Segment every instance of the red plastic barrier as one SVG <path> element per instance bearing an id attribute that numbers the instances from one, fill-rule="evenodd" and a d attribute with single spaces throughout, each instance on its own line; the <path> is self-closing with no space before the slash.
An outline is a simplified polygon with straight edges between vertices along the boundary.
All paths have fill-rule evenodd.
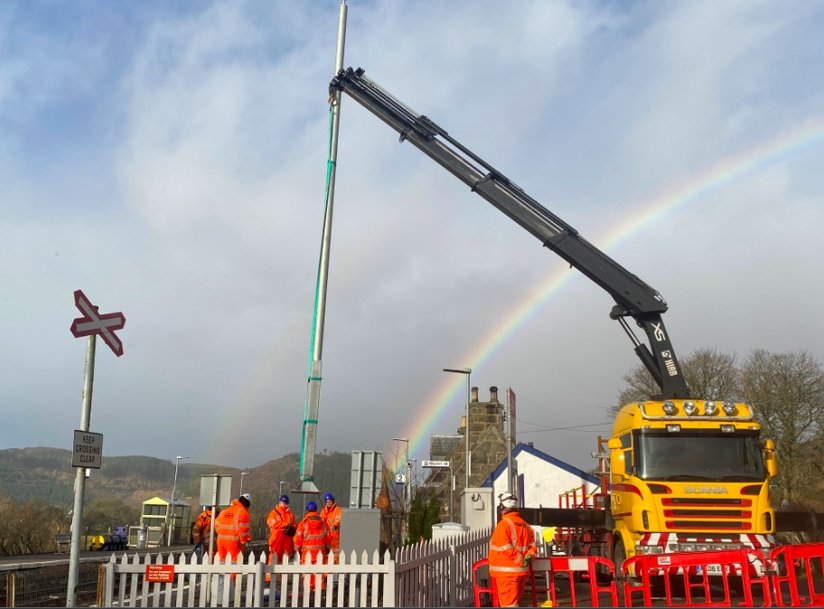
<path id="1" fill-rule="evenodd" d="M 584 604 L 580 606 L 599 607 L 601 595 L 608 595 L 611 607 L 618 607 L 618 596 L 613 561 L 597 556 L 557 556 L 534 559 L 530 564 L 530 585 L 532 592 L 532 606 L 539 606 L 538 594 L 548 595 L 552 607 L 558 606 L 557 598 L 559 585 L 563 584 L 568 587 L 570 606 L 577 607 L 579 601 L 575 584 L 576 580 L 583 580 L 585 575 L 589 583 L 589 598 L 584 600 Z M 604 585 L 599 585 L 599 579 L 607 581 Z"/>
<path id="2" fill-rule="evenodd" d="M 809 543 L 804 544 L 780 546 L 773 549 L 770 556 L 776 570 L 772 577 L 776 606 L 808 607 L 819 607 L 824 606 L 824 543 Z"/>
<path id="3" fill-rule="evenodd" d="M 770 572 L 765 567 L 766 560 L 762 554 L 752 549 L 736 549 L 732 550 L 646 555 L 639 555 L 626 560 L 623 565 L 624 585 L 624 601 L 626 606 L 633 606 L 633 595 L 640 595 L 644 606 L 652 606 L 653 577 L 659 576 L 664 588 L 666 605 L 670 607 L 728 607 L 738 605 L 731 597 L 731 578 L 740 578 L 741 604 L 745 606 L 771 606 Z M 753 590 L 760 592 L 762 605 L 754 605 Z M 678 596 L 673 595 L 674 587 L 682 587 Z M 676 602 L 675 598 L 683 598 L 683 602 Z"/>
<path id="4" fill-rule="evenodd" d="M 475 562 L 472 567 L 472 575 L 474 598 L 474 607 L 499 607 L 498 597 L 494 579 L 488 575 L 488 559 L 484 558 Z M 485 577 L 478 573 L 480 569 L 484 569 Z M 489 604 L 483 602 L 484 594 L 488 600 Z M 482 579 L 485 579 L 487 586 L 483 585 Z"/>

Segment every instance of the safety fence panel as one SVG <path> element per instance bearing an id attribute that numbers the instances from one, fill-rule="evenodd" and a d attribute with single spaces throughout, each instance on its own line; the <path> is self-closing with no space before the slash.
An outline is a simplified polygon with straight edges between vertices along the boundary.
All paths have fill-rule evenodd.
<path id="1" fill-rule="evenodd" d="M 809 607 L 824 607 L 824 543 L 808 543 L 804 544 L 781 546 L 777 547 L 772 551 L 770 558 L 774 565 L 775 572 L 772 577 L 776 606 Z"/>
<path id="2" fill-rule="evenodd" d="M 608 607 L 618 607 L 618 594 L 615 578 L 614 563 L 610 560 L 597 556 L 554 556 L 535 559 L 530 563 L 529 579 L 533 606 L 539 606 L 539 594 L 548 597 L 543 601 L 542 606 L 559 606 L 559 595 L 569 599 L 569 606 L 599 607 L 604 601 Z M 587 584 L 583 592 L 577 589 L 576 582 Z"/>
<path id="3" fill-rule="evenodd" d="M 640 596 L 641 606 L 652 606 L 652 592 L 655 587 L 663 588 L 665 604 L 669 607 L 727 607 L 740 605 L 752 607 L 759 606 L 766 607 L 771 606 L 771 569 L 763 555 L 750 549 L 633 556 L 623 563 L 624 589 L 624 604 L 631 607 L 635 598 Z M 733 592 L 740 593 L 740 601 L 733 598 Z"/>
<path id="4" fill-rule="evenodd" d="M 475 562 L 472 567 L 472 574 L 474 607 L 499 607 L 497 591 L 494 579 L 489 576 L 488 565 L 488 559 L 484 558 Z"/>

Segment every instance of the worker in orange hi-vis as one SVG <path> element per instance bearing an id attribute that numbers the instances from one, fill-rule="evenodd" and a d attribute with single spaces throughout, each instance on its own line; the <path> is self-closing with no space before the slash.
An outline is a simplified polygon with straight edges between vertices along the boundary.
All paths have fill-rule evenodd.
<path id="1" fill-rule="evenodd" d="M 284 494 L 279 497 L 277 505 L 269 512 L 266 521 L 270 531 L 269 542 L 269 554 L 267 564 L 272 564 L 273 557 L 277 557 L 277 562 L 282 563 L 289 560 L 294 552 L 293 538 L 296 532 L 296 518 L 289 506 L 289 496 Z M 271 579 L 271 573 L 267 572 L 265 579 L 268 583 Z"/>
<path id="2" fill-rule="evenodd" d="M 195 545 L 193 553 L 200 563 L 203 556 L 208 553 L 209 547 L 213 520 L 212 515 L 212 506 L 204 506 L 203 510 L 198 516 L 192 528 L 192 539 Z"/>
<path id="3" fill-rule="evenodd" d="M 340 530 L 342 511 L 340 507 L 336 504 L 334 496 L 330 493 L 325 493 L 324 498 L 325 504 L 320 513 L 321 517 L 325 520 L 330 531 L 330 556 L 332 564 L 338 564 L 339 560 L 340 544 Z"/>
<path id="4" fill-rule="evenodd" d="M 325 564 L 330 542 L 330 532 L 325 520 L 318 514 L 317 505 L 314 501 L 308 501 L 306 507 L 306 514 L 297 527 L 297 532 L 294 539 L 295 548 L 300 552 L 301 564 Z M 314 590 L 316 586 L 316 575 L 310 575 L 310 589 Z M 321 590 L 325 588 L 325 576 L 318 575 Z"/>
<path id="5" fill-rule="evenodd" d="M 215 518 L 214 525 L 217 542 L 217 553 L 220 559 L 225 562 L 227 558 L 234 561 L 243 554 L 247 543 L 251 540 L 249 507 L 251 503 L 251 494 L 245 492 L 237 499 L 233 500 L 231 505 L 225 509 Z M 236 574 L 231 574 L 233 580 Z"/>
<path id="6" fill-rule="evenodd" d="M 488 562 L 489 574 L 494 580 L 498 596 L 498 607 L 517 607 L 524 591 L 530 568 L 529 562 L 538 555 L 534 532 L 530 525 L 523 520 L 518 511 L 518 498 L 509 491 L 499 495 L 499 507 L 501 511 L 501 517 L 492 534 L 489 546 Z"/>

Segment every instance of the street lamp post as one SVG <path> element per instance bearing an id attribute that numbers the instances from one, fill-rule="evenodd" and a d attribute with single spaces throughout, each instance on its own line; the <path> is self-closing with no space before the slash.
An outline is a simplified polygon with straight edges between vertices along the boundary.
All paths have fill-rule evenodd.
<path id="1" fill-rule="evenodd" d="M 405 474 L 404 491 L 403 495 L 404 501 L 404 506 L 405 510 L 408 510 L 411 503 L 411 497 L 409 497 L 409 488 L 410 480 L 409 471 L 410 467 L 409 454 L 409 438 L 401 438 L 395 437 L 393 440 L 405 443 L 405 460 L 407 473 Z"/>
<path id="2" fill-rule="evenodd" d="M 283 495 L 283 485 L 287 483 L 287 481 L 281 481 L 283 480 L 279 481 L 279 497 Z"/>
<path id="3" fill-rule="evenodd" d="M 188 456 L 176 456 L 175 470 L 174 477 L 173 488 L 171 498 L 170 508 L 167 512 L 167 522 L 169 519 L 169 515 L 171 511 L 171 519 L 168 523 L 168 536 L 167 545 L 171 545 L 172 541 L 176 509 L 176 485 L 178 473 L 178 468 L 181 460 L 191 458 Z"/>
<path id="4" fill-rule="evenodd" d="M 243 491 L 243 477 L 249 474 L 249 472 L 241 472 L 240 475 L 240 489 L 238 495 L 242 495 Z"/>
<path id="5" fill-rule="evenodd" d="M 468 488 L 470 483 L 471 466 L 470 443 L 470 412 L 469 408 L 470 400 L 470 386 L 471 368 L 444 368 L 443 371 L 453 373 L 462 374 L 466 376 L 466 399 L 465 422 L 465 483 L 464 488 Z"/>

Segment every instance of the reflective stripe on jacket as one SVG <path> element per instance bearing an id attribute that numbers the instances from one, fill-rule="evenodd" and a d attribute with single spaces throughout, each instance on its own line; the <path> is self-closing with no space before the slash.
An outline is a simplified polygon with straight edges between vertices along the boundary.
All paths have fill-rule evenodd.
<path id="1" fill-rule="evenodd" d="M 211 509 L 209 508 L 199 514 L 192 529 L 192 536 L 195 544 L 202 543 L 206 543 L 209 541 L 211 525 L 212 523 Z"/>
<path id="2" fill-rule="evenodd" d="M 294 539 L 295 546 L 303 552 L 315 552 L 320 551 L 324 552 L 329 549 L 330 537 L 329 529 L 324 519 L 314 511 L 305 516 L 297 528 L 297 532 Z"/>
<path id="3" fill-rule="evenodd" d="M 218 540 L 228 541 L 232 540 L 240 544 L 244 544 L 251 540 L 250 523 L 249 511 L 235 498 L 230 506 L 221 512 L 214 521 L 215 532 Z"/>
<path id="4" fill-rule="evenodd" d="M 321 512 L 321 516 L 326 522 L 329 528 L 330 534 L 330 548 L 336 551 L 339 547 L 340 537 L 340 527 L 342 512 L 341 508 L 336 503 L 330 508 L 324 507 Z"/>
<path id="5" fill-rule="evenodd" d="M 296 526 L 296 521 L 295 516 L 287 505 L 278 504 L 270 512 L 267 517 L 267 524 L 270 530 L 270 536 L 269 538 L 270 544 L 274 542 L 278 536 L 278 534 L 282 534 L 289 525 Z"/>
<path id="6" fill-rule="evenodd" d="M 504 512 L 492 535 L 489 546 L 489 574 L 507 575 L 518 575 L 528 573 L 529 567 L 524 564 L 524 559 L 528 555 L 534 558 L 537 554 L 534 532 L 530 526 L 522 519 L 518 512 Z"/>

